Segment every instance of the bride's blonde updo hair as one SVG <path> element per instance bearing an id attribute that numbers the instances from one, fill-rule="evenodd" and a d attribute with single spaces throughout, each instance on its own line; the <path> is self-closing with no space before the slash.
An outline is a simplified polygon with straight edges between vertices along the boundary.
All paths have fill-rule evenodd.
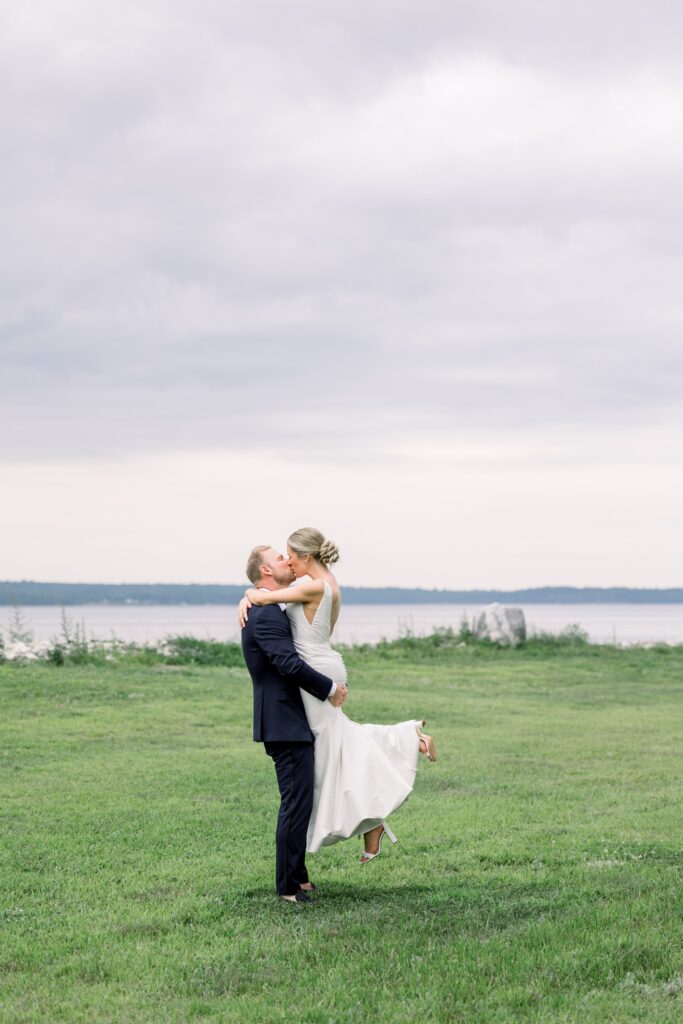
<path id="1" fill-rule="evenodd" d="M 291 534 L 286 543 L 300 556 L 308 554 L 314 557 L 324 566 L 329 566 L 339 561 L 339 552 L 335 543 L 325 537 L 318 529 L 308 527 L 300 529 Z"/>

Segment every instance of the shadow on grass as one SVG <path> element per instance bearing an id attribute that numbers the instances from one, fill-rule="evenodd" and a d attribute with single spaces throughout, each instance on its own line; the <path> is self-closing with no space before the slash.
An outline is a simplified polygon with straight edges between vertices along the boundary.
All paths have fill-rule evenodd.
<path id="1" fill-rule="evenodd" d="M 263 888 L 250 889 L 237 898 L 227 897 L 224 909 L 246 916 L 272 912 L 274 908 L 290 911 L 342 916 L 358 911 L 366 925 L 372 919 L 382 919 L 403 927 L 413 921 L 417 929 L 422 928 L 425 919 L 429 920 L 430 937 L 451 937 L 456 933 L 464 937 L 488 936 L 537 921 L 545 921 L 578 912 L 585 903 L 581 898 L 569 900 L 554 880 L 508 881 L 493 879 L 486 883 L 473 884 L 470 880 L 458 880 L 451 877 L 446 885 L 434 886 L 411 882 L 401 885 L 326 883 L 320 887 L 309 903 L 302 906 L 289 905 L 279 900 L 273 892 Z"/>

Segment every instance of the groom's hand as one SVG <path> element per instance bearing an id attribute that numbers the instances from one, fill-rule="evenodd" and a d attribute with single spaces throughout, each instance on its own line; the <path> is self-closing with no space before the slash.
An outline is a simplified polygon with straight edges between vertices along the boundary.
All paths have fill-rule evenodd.
<path id="1" fill-rule="evenodd" d="M 348 690 L 345 684 L 341 683 L 336 683 L 336 690 L 334 694 L 328 697 L 328 700 L 336 707 L 340 707 L 346 699 L 348 695 Z"/>

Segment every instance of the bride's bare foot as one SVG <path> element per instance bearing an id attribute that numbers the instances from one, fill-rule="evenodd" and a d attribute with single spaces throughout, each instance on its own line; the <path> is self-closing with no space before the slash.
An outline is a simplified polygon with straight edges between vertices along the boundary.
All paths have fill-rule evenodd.
<path id="1" fill-rule="evenodd" d="M 379 844 L 380 838 L 384 830 L 384 826 L 381 824 L 364 834 L 365 854 L 376 855 L 379 849 Z"/>
<path id="2" fill-rule="evenodd" d="M 374 859 L 381 853 L 382 841 L 386 834 L 392 843 L 397 843 L 396 837 L 386 823 L 382 822 L 381 824 L 364 834 L 365 846 L 364 852 L 360 859 L 360 864 L 365 864 Z"/>
<path id="3" fill-rule="evenodd" d="M 420 728 L 416 726 L 416 731 L 419 738 L 419 751 L 428 758 L 429 761 L 435 762 L 437 758 L 436 750 L 433 738 L 428 735 L 423 733 Z M 427 724 L 423 720 L 422 725 Z"/>

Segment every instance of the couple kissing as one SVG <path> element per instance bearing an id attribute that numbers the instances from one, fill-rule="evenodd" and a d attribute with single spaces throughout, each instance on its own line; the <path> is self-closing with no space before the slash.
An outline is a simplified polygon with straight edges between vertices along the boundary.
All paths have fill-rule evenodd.
<path id="1" fill-rule="evenodd" d="M 366 864 L 380 855 L 384 836 L 396 843 L 396 839 L 385 821 L 412 793 L 420 752 L 433 762 L 437 759 L 433 739 L 421 732 L 422 718 L 389 725 L 355 723 L 341 708 L 348 695 L 346 667 L 340 654 L 331 647 L 331 637 L 340 612 L 342 591 L 330 567 L 339 560 L 338 547 L 315 528 L 303 528 L 289 535 L 286 555 L 265 544 L 252 549 L 245 572 L 252 585 L 238 606 L 243 653 L 253 684 L 253 740 L 262 742 L 275 767 L 281 801 L 276 828 L 276 889 L 278 896 L 292 903 L 306 903 L 315 887 L 308 878 L 304 855 L 356 835 L 364 835 L 364 850 L 359 863 Z"/>

